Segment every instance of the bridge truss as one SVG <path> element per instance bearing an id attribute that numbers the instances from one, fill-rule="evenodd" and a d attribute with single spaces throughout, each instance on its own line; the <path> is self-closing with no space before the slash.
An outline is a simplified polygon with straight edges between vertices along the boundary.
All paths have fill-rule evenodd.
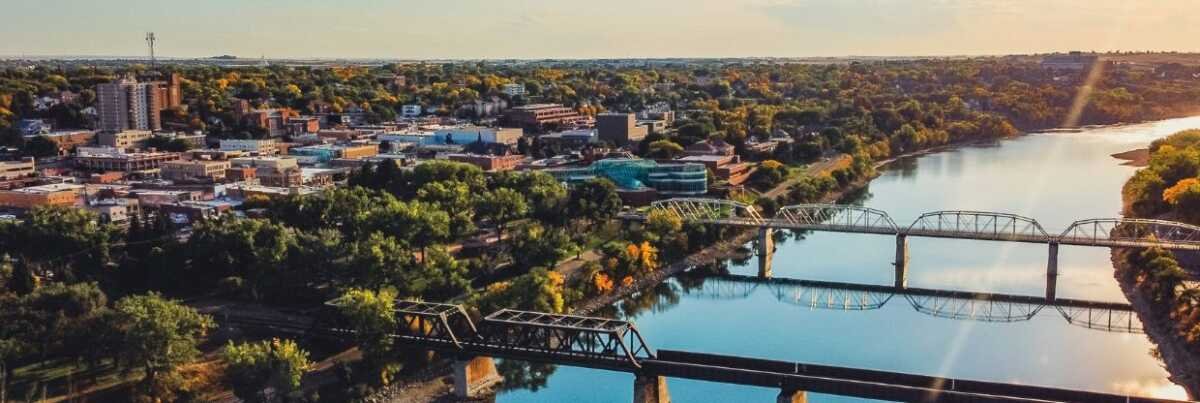
<path id="1" fill-rule="evenodd" d="M 1120 247 L 1152 247 L 1156 246 L 1171 249 L 1200 250 L 1200 227 L 1182 223 L 1168 221 L 1147 219 L 1117 218 L 1113 219 L 1090 219 L 1073 222 L 1058 238 L 1058 242 L 1066 244 L 1081 244 Z"/>
<path id="2" fill-rule="evenodd" d="M 1032 218 L 1013 214 L 997 212 L 952 210 L 924 213 L 906 227 L 897 226 L 893 219 L 884 211 L 860 206 L 828 204 L 802 204 L 783 207 L 772 218 L 763 217 L 754 206 L 729 200 L 710 198 L 677 198 L 653 202 L 650 209 L 664 211 L 686 222 L 840 232 L 1039 243 L 1105 247 L 1159 247 L 1172 250 L 1200 250 L 1200 226 L 1168 221 L 1125 218 L 1096 218 L 1076 221 L 1060 234 L 1049 234 L 1038 221 Z M 623 214 L 622 219 L 646 219 L 644 214 Z"/>
<path id="3" fill-rule="evenodd" d="M 1047 242 L 1052 238 L 1036 220 L 1018 215 L 1003 213 L 972 211 L 938 211 L 923 214 L 910 225 L 903 234 L 917 236 L 944 237 L 1027 242 Z"/>
<path id="4" fill-rule="evenodd" d="M 820 230 L 838 232 L 857 232 L 891 234 L 897 234 L 899 230 L 894 221 L 883 211 L 859 206 L 826 204 L 803 204 L 783 207 L 776 214 L 774 218 L 770 221 L 772 225 L 791 229 L 812 230 Z"/>

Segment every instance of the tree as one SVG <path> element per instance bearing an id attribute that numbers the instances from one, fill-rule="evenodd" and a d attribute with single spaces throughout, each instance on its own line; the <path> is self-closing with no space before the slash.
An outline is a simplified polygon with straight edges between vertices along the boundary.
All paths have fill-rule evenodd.
<path id="1" fill-rule="evenodd" d="M 419 296 L 425 289 L 425 278 L 416 271 L 416 262 L 412 251 L 395 238 L 377 231 L 356 244 L 349 256 L 349 266 L 353 271 L 351 283 L 358 287 L 370 288 L 380 290 L 387 288 L 395 289 L 401 296 L 410 297 Z"/>
<path id="2" fill-rule="evenodd" d="M 455 181 L 439 181 L 427 183 L 417 191 L 417 199 L 438 206 L 440 210 L 449 214 L 449 230 L 450 234 L 460 235 L 469 233 L 474 230 L 473 222 L 475 214 L 472 204 L 472 195 L 470 187 L 466 183 Z"/>
<path id="3" fill-rule="evenodd" d="M 502 240 L 504 229 L 509 222 L 523 217 L 528 213 L 528 207 L 523 196 L 514 190 L 506 188 L 500 188 L 485 194 L 476 201 L 476 213 L 482 218 L 490 221 L 495 227 L 497 231 L 497 241 Z"/>
<path id="4" fill-rule="evenodd" d="M 389 335 L 395 330 L 397 323 L 394 313 L 395 294 L 386 290 L 375 291 L 363 289 L 352 289 L 347 291 L 333 303 L 355 333 L 355 338 L 364 352 L 366 359 L 378 363 L 385 359 L 390 351 L 392 340 Z"/>
<path id="5" fill-rule="evenodd" d="M 615 185 L 609 179 L 596 178 L 575 186 L 571 189 L 567 209 L 572 218 L 582 218 L 596 222 L 610 219 L 620 212 L 623 205 Z"/>
<path id="6" fill-rule="evenodd" d="M 308 358 L 308 352 L 300 348 L 293 340 L 274 340 L 234 344 L 231 340 L 221 353 L 229 366 L 225 373 L 226 382 L 232 386 L 234 395 L 246 402 L 273 402 L 285 400 L 294 392 L 299 389 L 302 377 L 312 364 Z"/>
<path id="7" fill-rule="evenodd" d="M 199 355 L 198 345 L 209 329 L 215 327 L 212 318 L 176 301 L 167 299 L 154 292 L 144 295 L 134 295 L 123 298 L 115 304 L 114 333 L 123 335 L 118 351 L 118 356 L 128 363 L 139 366 L 144 370 L 146 385 L 155 388 L 160 375 L 174 371 L 178 366 L 190 362 Z"/>
<path id="8" fill-rule="evenodd" d="M 512 254 L 515 265 L 521 269 L 544 268 L 552 269 L 562 259 L 572 254 L 578 247 L 572 243 L 570 237 L 565 230 L 556 228 L 548 229 L 537 223 L 532 223 L 521 228 L 512 241 Z"/>
<path id="9" fill-rule="evenodd" d="M 672 159 L 679 155 L 683 152 L 683 147 L 673 141 L 664 139 L 652 142 L 648 147 L 648 156 L 660 159 Z"/>
<path id="10" fill-rule="evenodd" d="M 564 278 L 560 273 L 541 269 L 535 269 L 528 273 L 517 277 L 511 281 L 494 283 L 490 285 L 483 293 L 475 297 L 474 304 L 482 312 L 490 312 L 504 308 L 554 313 L 563 313 L 566 305 L 566 294 Z"/>
<path id="11" fill-rule="evenodd" d="M 57 144 L 48 137 L 43 135 L 39 135 L 25 142 L 23 153 L 38 158 L 44 158 L 58 156 L 59 150 Z"/>
<path id="12" fill-rule="evenodd" d="M 1173 207 L 1178 216 L 1191 223 L 1195 223 L 1200 222 L 1200 179 L 1194 178 L 1189 178 L 1180 181 L 1174 186 L 1163 191 L 1163 200 Z"/>
<path id="13" fill-rule="evenodd" d="M 773 187 L 784 181 L 787 177 L 788 173 L 787 167 L 778 161 L 768 160 L 761 163 L 751 176 L 750 181 L 756 188 L 764 190 Z"/>
<path id="14" fill-rule="evenodd" d="M 187 250 L 192 262 L 187 272 L 201 285 L 214 286 L 218 280 L 233 276 L 245 279 L 251 298 L 260 299 L 266 292 L 283 291 L 269 285 L 278 285 L 286 277 L 293 274 L 282 271 L 287 267 L 288 255 L 296 241 L 294 230 L 283 225 L 260 219 L 243 219 L 227 217 L 221 219 L 202 221 L 197 224 L 187 244 Z"/>

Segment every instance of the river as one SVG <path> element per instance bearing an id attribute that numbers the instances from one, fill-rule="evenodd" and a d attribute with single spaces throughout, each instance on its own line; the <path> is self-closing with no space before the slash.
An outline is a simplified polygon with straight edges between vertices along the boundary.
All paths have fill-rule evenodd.
<path id="1" fill-rule="evenodd" d="M 1167 381 L 1167 373 L 1151 352 L 1153 346 L 1143 334 L 1090 329 L 1067 321 L 1056 308 L 991 307 L 997 310 L 1012 309 L 1017 315 L 1004 322 L 946 318 L 930 314 L 929 305 L 944 313 L 956 308 L 925 300 L 922 313 L 912 301 L 896 295 L 881 306 L 866 297 L 850 308 L 870 307 L 875 309 L 833 309 L 813 306 L 812 293 L 829 302 L 830 292 L 789 290 L 781 297 L 769 286 L 738 286 L 693 275 L 673 279 L 616 308 L 636 325 L 652 347 L 965 378 L 1184 399 L 1183 389 Z M 1005 212 L 1036 218 L 1049 233 L 1058 233 L 1076 219 L 1119 216 L 1121 208 L 1120 188 L 1135 170 L 1109 155 L 1148 145 L 1153 140 L 1184 129 L 1200 127 L 1200 116 L 1141 124 L 1090 129 L 1071 133 L 1036 133 L 988 144 L 972 145 L 894 162 L 853 201 L 888 212 L 898 225 L 905 226 L 922 213 L 937 210 L 975 210 Z M 1039 296 L 1045 296 L 1047 252 L 1046 245 L 943 239 L 911 238 L 907 286 L 914 287 Z M 773 272 L 775 277 L 882 285 L 894 284 L 894 237 L 859 234 L 809 233 L 778 243 Z M 567 367 L 556 367 L 543 385 L 503 391 L 496 398 L 502 402 L 616 402 L 632 400 L 632 374 Z M 1058 297 L 1127 303 L 1116 283 L 1108 249 L 1062 246 L 1059 256 Z M 778 390 L 676 379 L 667 380 L 672 400 L 683 402 L 714 402 L 773 401 Z M 727 263 L 720 268 L 734 274 L 756 275 L 757 260 Z M 810 401 L 859 401 L 844 397 L 810 394 Z"/>

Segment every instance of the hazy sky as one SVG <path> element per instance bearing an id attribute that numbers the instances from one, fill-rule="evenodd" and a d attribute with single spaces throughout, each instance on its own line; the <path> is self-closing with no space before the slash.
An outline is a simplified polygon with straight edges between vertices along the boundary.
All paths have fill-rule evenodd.
<path id="1" fill-rule="evenodd" d="M 230 54 L 246 57 L 532 58 L 904 55 L 999 54 L 1076 50 L 1161 50 L 1200 51 L 1200 0 L 545 0 L 0 0 L 0 55 L 145 55 L 144 32 L 153 30 L 159 38 L 158 55 L 188 57 Z"/>

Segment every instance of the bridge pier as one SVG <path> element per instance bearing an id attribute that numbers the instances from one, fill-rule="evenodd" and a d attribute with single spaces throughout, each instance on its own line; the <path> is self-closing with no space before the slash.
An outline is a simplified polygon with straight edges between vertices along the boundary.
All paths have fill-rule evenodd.
<path id="1" fill-rule="evenodd" d="M 907 283 L 908 251 L 908 246 L 907 235 L 903 234 L 899 234 L 896 238 L 895 262 L 894 263 L 896 272 L 895 281 L 895 287 L 900 288 L 905 288 Z"/>
<path id="2" fill-rule="evenodd" d="M 784 389 L 777 395 L 776 403 L 807 403 L 807 395 L 805 390 Z"/>
<path id="3" fill-rule="evenodd" d="M 483 356 L 458 359 L 453 363 L 454 375 L 454 393 L 456 397 L 463 399 L 474 399 L 482 397 L 488 392 L 490 387 L 502 381 L 502 377 L 498 373 L 492 357 Z"/>
<path id="4" fill-rule="evenodd" d="M 640 373 L 636 375 L 634 383 L 634 394 L 633 403 L 670 403 L 671 400 L 669 395 L 665 377 Z"/>
<path id="5" fill-rule="evenodd" d="M 759 228 L 758 247 L 758 278 L 771 278 L 773 274 L 772 266 L 773 254 L 775 250 L 773 237 L 774 229 L 767 227 Z"/>
<path id="6" fill-rule="evenodd" d="M 1058 260 L 1059 244 L 1056 242 L 1050 242 L 1049 245 L 1049 249 L 1047 269 L 1047 276 L 1058 276 Z"/>

